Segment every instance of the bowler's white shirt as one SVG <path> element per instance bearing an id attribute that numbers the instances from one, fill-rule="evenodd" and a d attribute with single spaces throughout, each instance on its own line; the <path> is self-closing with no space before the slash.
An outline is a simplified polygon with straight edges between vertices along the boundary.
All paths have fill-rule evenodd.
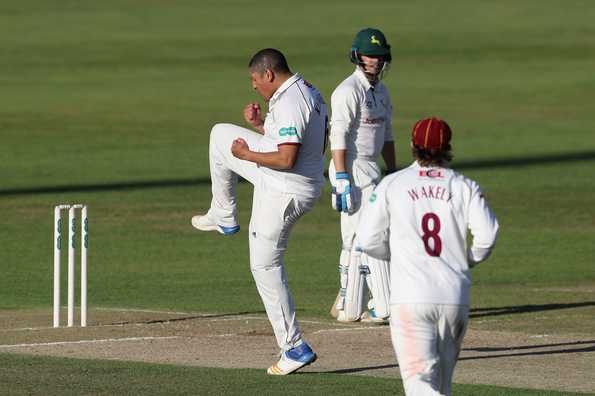
<path id="1" fill-rule="evenodd" d="M 319 194 L 324 181 L 323 169 L 324 165 L 324 153 L 328 116 L 326 104 L 318 90 L 296 73 L 281 85 L 269 101 L 268 112 L 265 119 L 264 128 L 264 137 L 261 141 L 260 152 L 277 151 L 279 145 L 290 144 L 296 144 L 300 145 L 297 159 L 292 169 L 286 170 L 277 170 L 264 167 L 260 168 L 273 179 L 276 187 L 283 192 L 310 196 Z"/>
<path id="2" fill-rule="evenodd" d="M 416 303 L 469 304 L 469 289 L 471 282 L 469 267 L 487 257 L 495 243 L 498 230 L 498 222 L 489 207 L 477 183 L 450 169 L 422 167 L 415 161 L 410 167 L 384 178 L 375 190 L 364 210 L 362 221 L 357 231 L 356 244 L 364 251 L 373 256 L 390 256 L 391 266 L 391 304 Z M 466 243 L 467 230 L 471 231 L 473 242 L 468 252 Z M 390 251 L 386 245 L 388 239 Z"/>
<path id="3" fill-rule="evenodd" d="M 347 157 L 352 158 L 359 157 L 375 161 L 380 154 L 385 141 L 393 141 L 392 120 L 392 104 L 386 87 L 380 82 L 372 86 L 361 69 L 357 66 L 355 72 L 344 80 L 334 91 L 331 98 L 332 113 L 330 138 L 331 150 L 347 150 Z"/>

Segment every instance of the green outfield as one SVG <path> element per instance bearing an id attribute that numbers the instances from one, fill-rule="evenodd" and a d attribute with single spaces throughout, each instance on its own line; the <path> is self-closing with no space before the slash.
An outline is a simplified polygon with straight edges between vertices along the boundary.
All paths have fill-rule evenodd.
<path id="1" fill-rule="evenodd" d="M 588 1 L 464 1 L 376 2 L 371 5 L 356 1 L 247 2 L 243 1 L 70 1 L 13 0 L 0 3 L 0 217 L 0 310 L 16 315 L 26 310 L 47 310 L 47 326 L 51 321 L 53 205 L 62 202 L 86 202 L 90 216 L 89 302 L 92 307 L 219 313 L 263 312 L 249 269 L 247 237 L 252 187 L 242 183 L 239 188 L 241 233 L 228 238 L 193 231 L 189 218 L 209 207 L 208 136 L 214 122 L 242 123 L 243 104 L 260 98 L 251 89 L 246 68 L 250 56 L 258 49 L 272 46 L 284 51 L 292 68 L 319 88 L 328 102 L 333 88 L 353 70 L 346 57 L 353 34 L 362 27 L 375 26 L 384 30 L 393 50 L 393 66 L 385 82 L 393 96 L 398 165 L 409 165 L 409 132 L 418 118 L 434 115 L 447 119 L 453 128 L 454 167 L 480 182 L 502 226 L 494 256 L 473 271 L 471 329 L 595 338 L 595 114 L 592 109 L 595 101 L 595 5 Z M 84 394 L 143 393 L 192 394 L 196 386 L 205 393 L 278 393 L 285 384 L 253 370 L 231 370 L 67 360 L 0 354 L 0 385 L 9 383 L 15 373 L 1 366 L 19 367 L 14 394 L 53 394 L 64 388 L 52 372 L 66 369 Z M 328 185 L 318 206 L 295 227 L 286 259 L 289 280 L 301 318 L 325 318 L 338 288 L 337 264 L 339 244 L 338 215 L 330 210 Z M 303 374 L 289 381 L 322 394 L 402 391 L 393 379 L 331 374 Z M 458 385 L 457 394 L 550 394 L 544 392 Z M 165 388 L 134 386 L 162 373 L 177 378 L 192 376 L 196 382 L 166 382 Z M 107 377 L 110 371 L 119 373 L 114 382 L 87 381 L 90 373 Z M 7 344 L 6 333 L 0 333 L 0 344 Z"/>
<path id="2" fill-rule="evenodd" d="M 284 378 L 271 378 L 260 371 L 243 369 L 233 370 L 152 365 L 136 363 L 132 364 L 94 361 L 85 361 L 83 371 L 80 360 L 48 358 L 26 358 L 22 356 L 0 355 L 0 363 L 11 369 L 0 369 L 0 383 L 6 390 L 17 385 L 11 395 L 45 394 L 75 395 L 95 393 L 107 395 L 118 394 L 227 395 L 266 394 L 301 395 L 306 394 L 335 395 L 356 395 L 371 392 L 378 394 L 404 395 L 399 383 L 393 380 L 368 377 L 359 377 L 330 374 L 296 375 Z M 581 395 L 578 393 L 566 393 L 536 390 L 521 390 L 508 388 L 464 385 L 455 385 L 453 391 L 458 395 L 495 396 L 517 394 L 530 396 L 535 395 L 546 396 Z M 33 365 L 37 376 L 29 375 Z"/>

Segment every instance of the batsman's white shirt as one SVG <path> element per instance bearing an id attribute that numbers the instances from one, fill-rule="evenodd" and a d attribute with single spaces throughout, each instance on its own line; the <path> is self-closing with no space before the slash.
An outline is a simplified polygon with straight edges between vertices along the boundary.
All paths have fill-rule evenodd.
<path id="1" fill-rule="evenodd" d="M 386 141 L 393 141 L 392 120 L 392 106 L 390 97 L 385 86 L 380 81 L 374 86 L 369 83 L 362 70 L 357 67 L 353 74 L 344 80 L 334 91 L 331 98 L 332 113 L 330 138 L 331 150 L 347 150 L 347 161 L 351 162 L 354 158 L 361 158 L 376 161 Z"/>
<path id="2" fill-rule="evenodd" d="M 450 169 L 437 167 L 422 167 L 415 161 L 410 167 L 384 178 L 372 195 L 363 215 L 366 220 L 358 227 L 356 244 L 364 251 L 374 257 L 390 256 L 391 266 L 391 304 L 428 303 L 469 305 L 470 266 L 487 258 L 497 238 L 498 223 L 477 184 L 471 180 Z M 467 250 L 466 239 L 468 228 L 474 238 L 471 248 Z M 390 253 L 385 242 L 388 236 Z"/>
<path id="3" fill-rule="evenodd" d="M 277 151 L 278 146 L 286 144 L 300 144 L 299 154 L 293 168 L 286 170 L 279 170 L 261 167 L 262 171 L 272 180 L 271 186 L 278 188 L 280 192 L 309 196 L 318 196 L 324 183 L 324 176 L 322 171 L 324 167 L 324 154 L 326 134 L 319 131 L 325 131 L 328 120 L 327 108 L 319 91 L 296 73 L 280 86 L 269 101 L 269 106 L 264 125 L 264 135 L 259 150 L 263 152 Z"/>
<path id="4" fill-rule="evenodd" d="M 339 85 L 332 94 L 331 102 L 332 110 L 330 141 L 331 150 L 346 150 L 345 161 L 346 170 L 350 174 L 354 189 L 352 193 L 354 200 L 359 203 L 368 199 L 372 188 L 381 180 L 381 172 L 376 162 L 386 141 L 393 141 L 392 120 L 392 104 L 386 87 L 380 82 L 373 87 L 361 69 L 357 67 L 354 72 Z M 359 204 L 356 204 L 356 213 L 342 214 L 341 221 L 343 247 L 349 251 L 352 241 L 359 219 Z M 332 160 L 329 167 L 329 178 L 332 184 L 336 173 Z"/>

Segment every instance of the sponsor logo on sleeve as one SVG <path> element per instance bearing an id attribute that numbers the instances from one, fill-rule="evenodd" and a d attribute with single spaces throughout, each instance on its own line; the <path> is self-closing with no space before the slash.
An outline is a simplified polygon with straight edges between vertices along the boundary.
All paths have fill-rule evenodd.
<path id="1" fill-rule="evenodd" d="M 283 137 L 288 136 L 297 136 L 297 131 L 295 127 L 287 127 L 285 128 L 280 128 L 279 131 L 279 136 Z"/>

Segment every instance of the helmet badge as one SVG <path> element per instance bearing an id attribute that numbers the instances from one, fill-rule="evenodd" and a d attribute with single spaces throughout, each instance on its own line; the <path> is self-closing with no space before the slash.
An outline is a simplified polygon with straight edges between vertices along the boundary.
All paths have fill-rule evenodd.
<path id="1" fill-rule="evenodd" d="M 370 40 L 371 44 L 376 44 L 380 46 L 382 45 L 380 41 L 374 36 L 376 35 L 372 35 Z"/>

